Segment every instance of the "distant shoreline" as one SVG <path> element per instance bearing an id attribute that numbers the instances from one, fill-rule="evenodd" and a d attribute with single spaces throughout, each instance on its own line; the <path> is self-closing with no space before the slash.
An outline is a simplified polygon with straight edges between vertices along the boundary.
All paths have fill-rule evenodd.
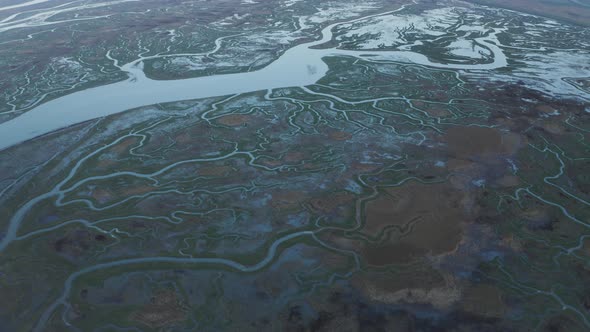
<path id="1" fill-rule="evenodd" d="M 466 0 L 469 2 L 487 6 L 503 8 L 522 12 L 535 15 L 563 21 L 573 24 L 590 27 L 590 5 L 587 7 L 576 4 L 572 2 L 561 4 L 550 3 L 542 1 L 526 0 Z"/>

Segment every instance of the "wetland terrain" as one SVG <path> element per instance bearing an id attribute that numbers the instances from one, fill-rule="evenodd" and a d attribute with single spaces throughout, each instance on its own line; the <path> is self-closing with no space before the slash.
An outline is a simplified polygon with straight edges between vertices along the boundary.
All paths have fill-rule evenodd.
<path id="1" fill-rule="evenodd" d="M 590 327 L 590 4 L 585 0 L 494 1 L 316 0 L 73 0 L 5 1 L 0 4 L 0 294 L 0 331 L 588 331 Z"/>

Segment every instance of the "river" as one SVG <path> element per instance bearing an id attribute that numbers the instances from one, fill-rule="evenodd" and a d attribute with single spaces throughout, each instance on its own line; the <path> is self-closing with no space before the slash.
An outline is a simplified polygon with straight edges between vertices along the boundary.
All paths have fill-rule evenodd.
<path id="1" fill-rule="evenodd" d="M 298 45 L 288 50 L 272 63 L 257 71 L 174 80 L 155 80 L 145 77 L 142 58 L 118 67 L 129 75 L 127 80 L 84 90 L 60 97 L 45 103 L 9 121 L 0 124 L 0 150 L 57 130 L 86 121 L 122 112 L 130 109 L 153 104 L 236 94 L 280 88 L 308 86 L 314 84 L 326 74 L 328 67 L 322 58 L 334 55 L 386 59 L 423 65 L 438 68 L 473 70 L 489 70 L 503 67 L 508 64 L 502 49 L 498 47 L 496 35 L 501 29 L 490 32 L 487 36 L 474 39 L 479 43 L 487 46 L 493 53 L 493 62 L 482 64 L 447 64 L 432 62 L 425 55 L 410 51 L 354 51 L 331 48 L 327 49 L 316 49 L 312 48 L 332 40 L 334 27 L 342 23 L 335 23 L 323 29 L 321 40 Z M 350 23 L 403 10 L 405 5 L 396 10 L 355 19 L 343 23 Z"/>

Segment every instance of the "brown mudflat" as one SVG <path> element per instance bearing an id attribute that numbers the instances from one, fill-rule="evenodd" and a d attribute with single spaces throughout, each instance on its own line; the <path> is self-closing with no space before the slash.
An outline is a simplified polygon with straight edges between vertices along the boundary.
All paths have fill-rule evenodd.
<path id="1" fill-rule="evenodd" d="M 467 220 L 468 216 L 462 203 L 465 193 L 455 190 L 448 183 L 434 184 L 410 183 L 400 187 L 389 188 L 377 199 L 366 205 L 367 221 L 363 230 L 372 235 L 384 228 L 392 225 L 401 227 L 399 236 L 385 243 L 367 245 L 363 250 L 363 255 L 370 265 L 382 265 L 407 263 L 426 255 L 439 255 L 454 250 L 462 238 L 462 224 Z"/>
<path id="2" fill-rule="evenodd" d="M 505 132 L 492 128 L 472 126 L 457 126 L 449 129 L 444 138 L 449 147 L 450 152 L 458 157 L 486 156 L 492 154 L 511 154 L 515 152 L 521 142 L 519 135 L 513 133 Z"/>
<path id="3" fill-rule="evenodd" d="M 218 122 L 223 125 L 230 126 L 239 126 L 243 125 L 248 122 L 249 115 L 239 114 L 230 114 L 232 115 L 227 115 L 222 117 L 218 119 Z"/>
<path id="4" fill-rule="evenodd" d="M 133 320 L 138 321 L 152 328 L 161 328 L 175 322 L 185 321 L 186 317 L 186 314 L 177 297 L 176 293 L 172 291 L 162 291 L 155 294 L 152 298 L 150 303 L 146 305 L 140 310 L 132 314 L 130 318 Z"/>

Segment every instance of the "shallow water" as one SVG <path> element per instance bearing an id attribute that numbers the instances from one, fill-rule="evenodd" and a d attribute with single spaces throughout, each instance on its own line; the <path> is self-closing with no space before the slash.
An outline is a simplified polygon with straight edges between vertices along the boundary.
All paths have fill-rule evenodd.
<path id="1" fill-rule="evenodd" d="M 64 96 L 40 105 L 18 117 L 0 124 L 0 149 L 4 149 L 30 139 L 85 121 L 114 114 L 138 107 L 160 103 L 244 93 L 248 92 L 280 88 L 304 86 L 314 84 L 326 74 L 328 67 L 322 59 L 331 55 L 369 57 L 407 62 L 438 68 L 473 70 L 489 70 L 503 67 L 508 64 L 502 50 L 493 42 L 497 42 L 496 35 L 500 30 L 492 32 L 488 36 L 474 39 L 480 43 L 485 44 L 493 53 L 494 62 L 483 64 L 443 64 L 430 61 L 425 55 L 410 51 L 353 51 L 334 49 L 313 49 L 312 47 L 326 43 L 332 39 L 332 29 L 339 24 L 351 23 L 367 18 L 393 13 L 388 12 L 330 25 L 322 30 L 322 36 L 320 40 L 296 46 L 287 51 L 267 67 L 252 72 L 218 75 L 176 80 L 153 80 L 144 75 L 141 59 L 119 67 L 130 75 L 127 80 L 81 91 Z M 404 10 L 404 6 L 393 12 Z"/>

